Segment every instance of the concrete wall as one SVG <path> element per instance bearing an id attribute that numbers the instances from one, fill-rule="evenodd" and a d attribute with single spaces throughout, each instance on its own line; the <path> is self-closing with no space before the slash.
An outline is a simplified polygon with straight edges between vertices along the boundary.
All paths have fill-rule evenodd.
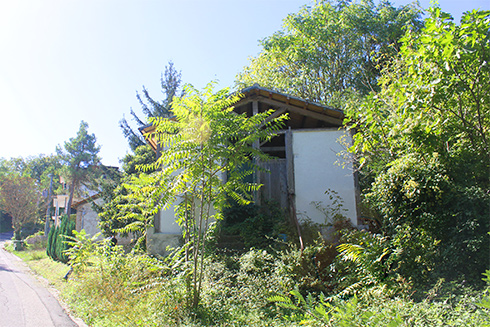
<path id="1" fill-rule="evenodd" d="M 174 248 L 180 246 L 182 243 L 182 236 L 179 229 L 179 233 L 156 233 L 154 228 L 150 228 L 147 232 L 147 251 L 154 255 L 161 255 L 163 256 L 168 254 L 167 247 Z"/>
<path id="2" fill-rule="evenodd" d="M 87 234 L 92 236 L 102 231 L 100 229 L 98 226 L 99 221 L 97 212 L 92 208 L 92 203 L 88 202 L 80 205 L 76 207 L 77 212 L 76 225 L 76 230 L 80 232 L 83 228 Z M 95 202 L 100 205 L 103 201 L 100 199 L 96 199 Z M 100 238 L 102 239 L 102 235 Z"/>
<path id="3" fill-rule="evenodd" d="M 101 231 L 98 225 L 99 221 L 98 214 L 92 207 L 92 202 L 87 202 L 76 207 L 77 211 L 76 222 L 76 229 L 79 233 L 83 228 L 88 235 L 92 236 Z M 131 243 L 133 239 L 132 235 L 125 237 L 119 235 L 115 235 L 118 241 L 117 245 L 126 245 Z M 93 201 L 100 206 L 103 202 L 102 199 L 98 198 Z M 105 237 L 101 234 L 97 240 L 101 240 Z"/>
<path id="4" fill-rule="evenodd" d="M 324 208 L 331 204 L 328 196 L 324 194 L 327 189 L 335 191 L 344 202 L 342 207 L 348 210 L 342 213 L 356 226 L 357 222 L 356 187 L 351 163 L 344 161 L 345 169 L 336 162 L 342 162 L 343 158 L 337 155 L 345 148 L 337 141 L 343 134 L 350 141 L 350 136 L 345 131 L 336 129 L 327 129 L 325 130 L 293 130 L 294 179 L 295 183 L 296 207 L 299 218 L 308 218 L 317 223 L 325 223 L 325 215 L 313 205 L 312 201 L 322 201 Z"/>

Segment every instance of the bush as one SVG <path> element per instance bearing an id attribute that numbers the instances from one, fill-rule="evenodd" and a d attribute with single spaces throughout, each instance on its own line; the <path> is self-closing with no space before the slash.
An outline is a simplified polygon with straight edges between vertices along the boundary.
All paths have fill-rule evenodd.
<path id="1" fill-rule="evenodd" d="M 47 245 L 47 239 L 44 234 L 44 231 L 40 231 L 36 233 L 27 237 L 25 241 L 28 245 L 29 249 L 46 249 Z"/>
<path id="2" fill-rule="evenodd" d="M 410 247 L 403 252 L 405 262 L 417 262 L 420 255 L 425 255 L 425 259 L 433 261 L 427 265 L 434 267 L 432 273 L 434 280 L 440 277 L 456 279 L 462 276 L 471 283 L 481 285 L 480 275 L 490 266 L 490 259 L 488 252 L 490 241 L 486 234 L 490 227 L 488 212 L 490 205 L 490 194 L 477 186 L 458 184 L 447 171 L 436 153 L 431 157 L 421 157 L 417 155 L 408 155 L 394 161 L 388 170 L 377 177 L 367 198 L 371 205 L 378 210 L 382 218 L 383 231 L 386 236 L 399 240 L 397 247 L 403 250 L 402 244 Z M 416 243 L 423 238 L 426 245 L 432 244 L 426 256 L 423 249 L 416 250 Z M 415 264 L 412 270 L 404 272 L 417 278 L 418 268 Z M 435 255 L 433 245 L 438 242 Z M 423 279 L 428 276 L 418 276 Z M 408 232 L 410 236 L 403 235 Z"/>
<path id="3" fill-rule="evenodd" d="M 266 248 L 274 243 L 274 239 L 278 238 L 280 234 L 291 234 L 289 225 L 286 214 L 283 209 L 280 208 L 278 204 L 272 201 L 265 201 L 264 205 L 259 206 L 254 204 L 248 205 L 239 205 L 235 203 L 223 210 L 223 215 L 224 219 L 221 225 L 221 234 L 228 235 L 237 235 L 241 236 L 244 242 L 245 248 Z"/>
<path id="4" fill-rule="evenodd" d="M 61 218 L 61 222 L 59 226 L 53 227 L 51 229 L 48 236 L 48 240 L 46 252 L 48 256 L 54 260 L 66 263 L 68 262 L 68 258 L 65 252 L 69 247 L 66 242 L 68 237 L 73 236 L 73 231 L 76 227 L 74 221 L 66 215 Z"/>

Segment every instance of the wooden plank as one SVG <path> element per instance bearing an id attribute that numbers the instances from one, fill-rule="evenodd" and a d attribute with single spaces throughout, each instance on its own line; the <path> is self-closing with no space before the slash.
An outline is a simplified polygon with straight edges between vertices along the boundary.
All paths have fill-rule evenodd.
<path id="1" fill-rule="evenodd" d="M 252 115 L 255 116 L 259 111 L 259 105 L 257 100 L 256 99 L 252 101 Z M 257 205 L 261 205 L 260 192 L 255 192 L 254 197 L 254 201 Z M 256 172 L 254 174 L 254 180 L 257 184 L 261 184 L 261 174 Z M 256 149 L 260 149 L 260 141 L 256 140 L 252 146 Z M 257 164 L 260 165 L 260 162 L 258 157 L 254 158 Z"/>
<path id="2" fill-rule="evenodd" d="M 287 182 L 289 209 L 290 218 L 296 227 L 298 233 L 301 253 L 302 255 L 304 247 L 301 230 L 301 227 L 297 218 L 295 198 L 294 168 L 293 138 L 293 135 L 291 129 L 287 130 L 285 135 L 286 153 Z"/>
<path id="3" fill-rule="evenodd" d="M 287 105 L 278 101 L 267 99 L 261 99 L 261 102 L 271 105 L 280 106 L 278 107 L 284 108 L 289 111 L 305 116 L 326 122 L 334 125 L 341 126 L 343 122 L 343 120 L 340 116 L 343 114 L 337 113 L 335 115 L 340 117 L 338 118 L 325 114 L 305 109 L 290 105 Z"/>
<path id="4" fill-rule="evenodd" d="M 261 150 L 264 152 L 270 152 L 285 151 L 285 147 L 283 146 L 273 146 L 269 147 L 261 147 Z"/>
<path id="5" fill-rule="evenodd" d="M 294 173 L 294 158 L 292 140 L 292 133 L 291 129 L 290 129 L 286 131 L 285 138 L 286 163 L 287 175 L 287 185 L 288 193 L 293 194 L 295 194 Z"/>

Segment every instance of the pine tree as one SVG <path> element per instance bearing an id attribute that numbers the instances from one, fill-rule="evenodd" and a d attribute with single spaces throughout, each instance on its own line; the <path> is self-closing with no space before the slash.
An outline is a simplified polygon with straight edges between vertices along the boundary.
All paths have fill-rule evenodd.
<path id="1" fill-rule="evenodd" d="M 89 186 L 95 179 L 98 171 L 97 167 L 100 161 L 98 154 L 101 147 L 96 145 L 96 138 L 94 134 L 89 134 L 87 130 L 89 125 L 85 122 L 81 121 L 80 128 L 75 138 L 70 138 L 69 141 L 64 143 L 64 150 L 58 146 L 57 148 L 57 152 L 64 166 L 63 174 L 69 182 L 69 197 L 65 212 L 69 215 L 71 214 L 71 206 L 75 192 L 75 191 L 79 191 L 82 186 Z"/>

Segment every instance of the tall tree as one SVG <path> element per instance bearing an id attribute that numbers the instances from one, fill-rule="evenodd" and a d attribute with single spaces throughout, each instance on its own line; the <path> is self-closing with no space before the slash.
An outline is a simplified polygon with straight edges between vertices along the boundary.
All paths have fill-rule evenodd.
<path id="1" fill-rule="evenodd" d="M 81 186 L 89 186 L 94 179 L 98 171 L 97 167 L 100 161 L 98 154 L 101 147 L 96 145 L 96 138 L 94 134 L 89 134 L 87 130 L 89 125 L 86 122 L 82 121 L 78 133 L 77 131 L 77 136 L 64 143 L 64 150 L 59 145 L 56 150 L 64 166 L 62 173 L 69 182 L 69 199 L 67 205 L 66 212 L 69 216 L 71 213 L 71 205 L 76 191 L 80 191 Z"/>
<path id="2" fill-rule="evenodd" d="M 246 183 L 243 178 L 251 174 L 253 168 L 259 168 L 249 160 L 256 157 L 266 160 L 267 156 L 254 146 L 255 142 L 270 140 L 286 118 L 285 114 L 271 120 L 272 110 L 249 117 L 235 114 L 232 105 L 240 99 L 238 95 L 230 95 L 229 89 L 224 89 L 214 93 L 213 84 L 209 84 L 202 93 L 188 84 L 185 88 L 185 95 L 174 100 L 172 106 L 173 119 L 155 118 L 151 119 L 162 146 L 165 150 L 155 164 L 149 165 L 149 169 L 161 168 L 151 175 L 141 174 L 139 178 L 134 178 L 128 186 L 130 193 L 127 207 L 129 215 L 134 213 L 134 206 L 144 211 L 140 214 L 140 226 L 148 227 L 145 222 L 161 207 L 168 207 L 180 201 L 177 221 L 181 227 L 185 241 L 186 257 L 192 267 L 189 272 L 191 277 L 190 302 L 194 308 L 199 303 L 208 228 L 213 219 L 220 219 L 220 211 L 228 202 L 229 196 L 243 204 L 250 203 L 251 199 L 250 191 L 256 190 L 259 186 L 253 183 Z M 245 163 L 249 163 L 250 171 L 243 170 Z M 227 174 L 226 182 L 222 180 L 222 174 Z M 137 226 L 133 224 L 127 227 Z"/>
<path id="3" fill-rule="evenodd" d="M 339 1 L 316 1 L 314 5 L 305 7 L 297 13 L 289 15 L 284 21 L 283 28 L 261 42 L 263 49 L 237 77 L 236 85 L 241 88 L 257 84 L 331 106 L 343 107 L 347 98 L 357 95 L 364 95 L 377 88 L 377 80 L 381 69 L 399 50 L 399 40 L 407 26 L 411 26 L 416 29 L 421 26 L 420 11 L 413 4 L 395 8 L 386 0 L 377 5 L 371 0 L 363 0 L 359 2 L 338 0 Z"/>
<path id="4" fill-rule="evenodd" d="M 36 222 L 39 218 L 39 203 L 41 195 L 35 182 L 32 178 L 15 174 L 9 174 L 11 175 L 3 176 L 0 180 L 0 208 L 12 218 L 12 223 L 16 239 L 20 241 L 22 227 L 29 222 Z"/>
<path id="5" fill-rule="evenodd" d="M 352 149 L 359 155 L 362 170 L 372 177 L 366 185 L 365 194 L 370 203 L 379 213 L 385 233 L 392 236 L 409 227 L 416 234 L 422 231 L 439 242 L 439 253 L 436 270 L 452 277 L 463 274 L 473 281 L 479 281 L 482 273 L 490 263 L 488 255 L 489 240 L 487 233 L 490 227 L 488 218 L 490 203 L 489 187 L 490 155 L 489 147 L 490 115 L 490 105 L 488 99 L 490 92 L 490 11 L 471 11 L 463 15 L 460 25 L 456 25 L 450 15 L 435 7 L 429 10 L 430 15 L 420 33 L 407 32 L 403 39 L 399 57 L 384 71 L 380 83 L 380 91 L 371 94 L 361 106 L 349 108 L 348 113 L 353 122 L 351 126 L 356 132 Z"/>
<path id="6" fill-rule="evenodd" d="M 165 67 L 165 71 L 161 78 L 161 86 L 164 99 L 160 101 L 153 99 L 149 94 L 148 90 L 143 86 L 142 95 L 137 92 L 136 97 L 141 105 L 145 118 L 141 120 L 136 113 L 131 109 L 131 114 L 139 127 L 144 126 L 148 124 L 148 119 L 152 117 L 168 117 L 170 114 L 170 107 L 174 97 L 178 95 L 179 89 L 181 82 L 181 73 L 176 70 L 173 63 L 171 62 Z M 134 152 L 138 146 L 147 145 L 141 133 L 133 129 L 124 117 L 119 123 L 124 135 L 127 139 L 130 147 Z"/>

